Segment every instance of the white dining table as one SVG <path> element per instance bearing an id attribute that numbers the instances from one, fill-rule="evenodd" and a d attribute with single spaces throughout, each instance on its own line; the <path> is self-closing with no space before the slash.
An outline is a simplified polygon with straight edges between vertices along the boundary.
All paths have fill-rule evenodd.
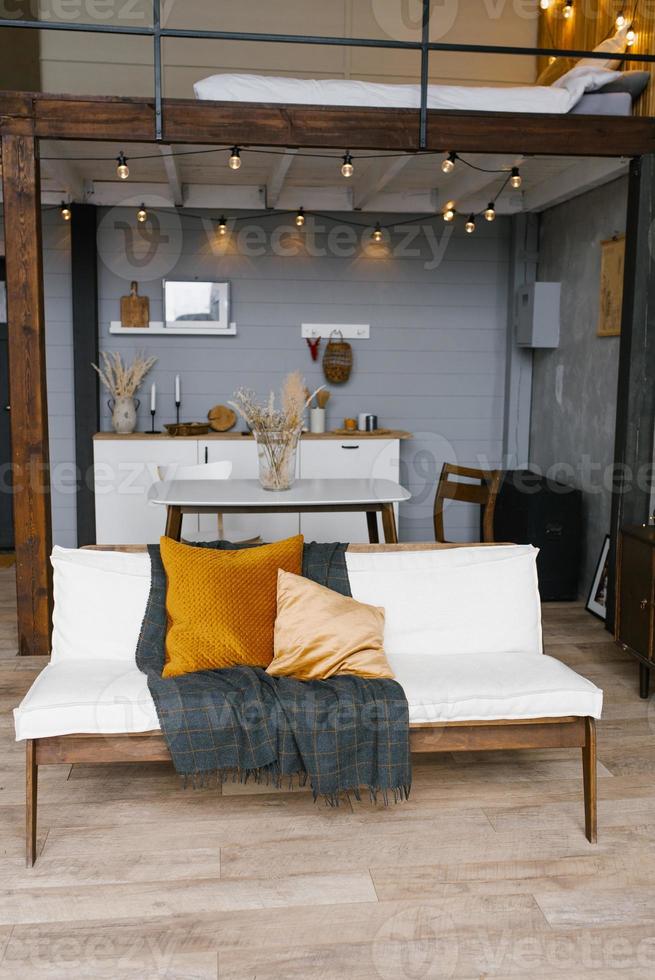
<path id="1" fill-rule="evenodd" d="M 383 479 L 297 479 L 291 488 L 285 491 L 265 491 L 258 480 L 223 480 L 179 480 L 161 481 L 153 484 L 148 493 L 149 502 L 167 507 L 166 536 L 180 541 L 183 514 L 287 513 L 366 512 L 370 543 L 379 543 L 377 513 L 381 513 L 385 543 L 398 542 L 394 505 L 409 500 L 412 496 L 404 487 L 392 481 Z"/>

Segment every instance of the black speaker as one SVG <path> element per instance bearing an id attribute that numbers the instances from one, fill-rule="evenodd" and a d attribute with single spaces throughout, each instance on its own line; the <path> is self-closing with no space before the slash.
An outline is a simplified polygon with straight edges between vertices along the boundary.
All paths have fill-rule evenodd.
<path id="1" fill-rule="evenodd" d="M 578 599 L 578 586 L 581 555 L 582 495 L 579 489 L 543 477 L 528 470 L 514 470 L 506 473 L 498 495 L 494 517 L 494 537 L 497 542 L 529 543 L 540 549 L 537 565 L 541 598 L 546 601 L 570 601 Z"/>

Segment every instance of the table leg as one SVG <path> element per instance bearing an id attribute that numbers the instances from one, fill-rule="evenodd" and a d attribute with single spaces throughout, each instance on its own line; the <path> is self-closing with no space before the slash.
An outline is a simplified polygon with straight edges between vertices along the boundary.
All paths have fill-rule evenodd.
<path id="1" fill-rule="evenodd" d="M 368 529 L 369 543 L 374 544 L 379 544 L 379 536 L 377 515 L 377 511 L 367 511 L 366 513 L 367 525 Z"/>
<path id="2" fill-rule="evenodd" d="M 181 537 L 182 521 L 183 515 L 179 506 L 171 506 L 169 505 L 167 509 L 167 516 L 165 532 L 166 536 L 180 542 Z"/>
<path id="3" fill-rule="evenodd" d="M 391 503 L 384 503 L 382 513 L 382 520 L 384 533 L 385 543 L 398 543 L 396 526 L 394 505 Z"/>

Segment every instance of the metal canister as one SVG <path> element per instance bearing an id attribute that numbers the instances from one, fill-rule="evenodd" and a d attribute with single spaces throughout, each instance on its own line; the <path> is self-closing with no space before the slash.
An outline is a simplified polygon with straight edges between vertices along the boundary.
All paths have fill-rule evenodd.
<path id="1" fill-rule="evenodd" d="M 367 414 L 365 418 L 365 431 L 370 432 L 377 430 L 378 426 L 378 419 L 376 415 L 371 414 Z"/>

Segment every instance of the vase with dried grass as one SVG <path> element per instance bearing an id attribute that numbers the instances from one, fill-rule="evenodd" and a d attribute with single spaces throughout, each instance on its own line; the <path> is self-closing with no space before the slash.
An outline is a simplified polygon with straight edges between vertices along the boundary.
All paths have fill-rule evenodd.
<path id="1" fill-rule="evenodd" d="M 235 401 L 230 403 L 238 412 L 252 431 L 257 444 L 260 482 L 264 490 L 283 491 L 290 489 L 295 479 L 296 457 L 298 441 L 303 426 L 305 409 L 315 395 L 307 396 L 304 380 L 298 371 L 287 376 L 280 391 L 280 407 L 276 406 L 275 395 L 272 391 L 266 404 L 258 402 L 256 393 L 250 389 L 240 388 L 234 394 Z"/>
<path id="2" fill-rule="evenodd" d="M 158 358 L 145 356 L 139 353 L 131 364 L 124 364 L 120 354 L 116 352 L 106 352 L 102 351 L 102 366 L 92 365 L 97 372 L 102 383 L 112 396 L 108 403 L 112 416 L 112 427 L 117 434 L 130 434 L 135 431 L 139 401 L 134 395 Z"/>

